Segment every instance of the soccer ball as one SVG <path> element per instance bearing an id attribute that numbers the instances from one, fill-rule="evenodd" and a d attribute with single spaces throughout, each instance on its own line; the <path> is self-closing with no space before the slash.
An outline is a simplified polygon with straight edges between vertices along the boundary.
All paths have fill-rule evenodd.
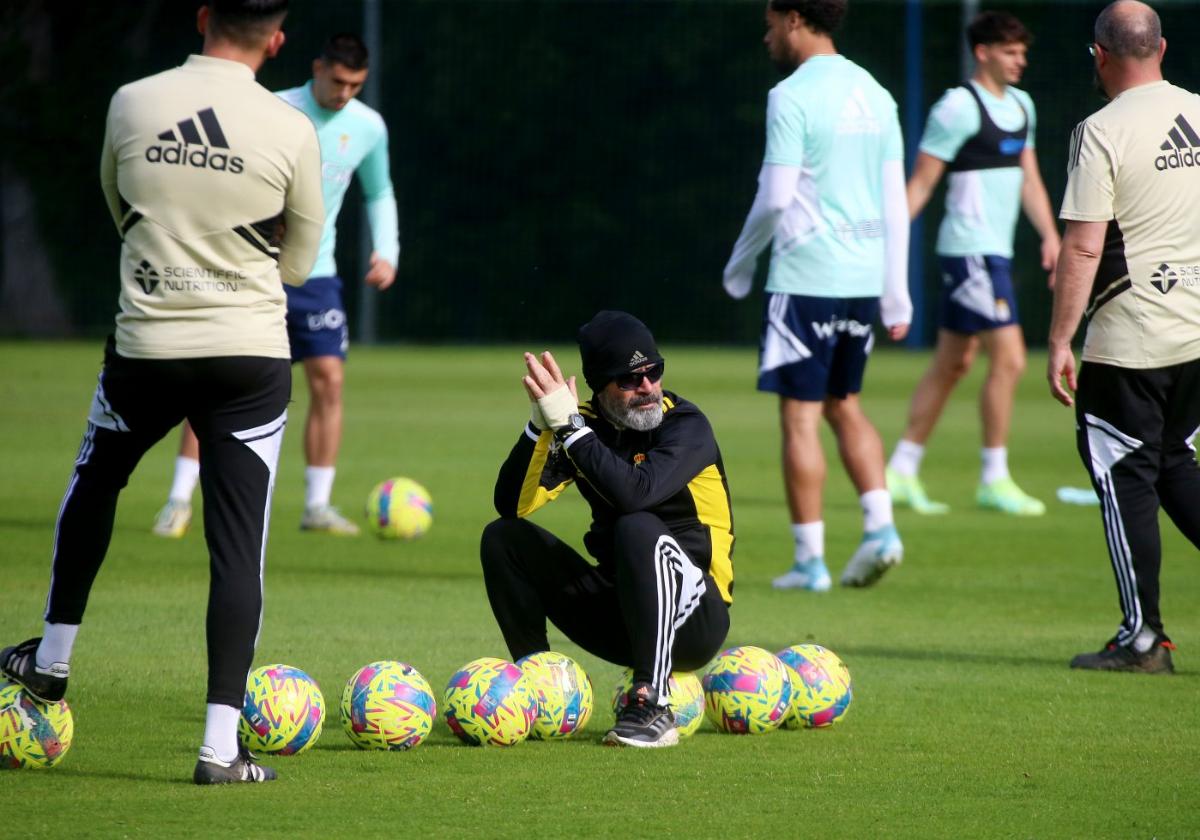
<path id="1" fill-rule="evenodd" d="M 695 674 L 688 672 L 671 672 L 668 682 L 668 704 L 674 715 L 676 728 L 680 737 L 690 736 L 700 727 L 704 719 L 705 699 L 700 679 Z M 612 706 L 615 716 L 626 705 L 628 693 L 632 687 L 633 670 L 626 668 L 614 689 Z"/>
<path id="2" fill-rule="evenodd" d="M 789 646 L 776 655 L 788 668 L 792 689 L 791 709 L 784 722 L 785 728 L 794 729 L 803 727 L 818 728 L 834 725 L 846 714 L 852 698 L 851 676 L 845 665 L 832 651 L 814 643 Z"/>
<path id="3" fill-rule="evenodd" d="M 529 655 L 518 660 L 517 664 L 530 682 L 537 705 L 537 715 L 529 738 L 541 740 L 555 740 L 568 738 L 585 727 L 593 712 L 594 696 L 591 680 L 581 666 L 571 658 L 563 654 L 547 651 Z"/>
<path id="4" fill-rule="evenodd" d="M 474 746 L 490 744 L 506 746 L 518 743 L 527 737 L 537 716 L 537 702 L 530 681 L 516 664 L 499 658 L 483 657 L 467 663 L 450 678 L 444 700 L 445 717 L 449 726 L 462 741 Z"/>
<path id="5" fill-rule="evenodd" d="M 394 477 L 379 483 L 371 492 L 367 500 L 366 514 L 370 529 L 379 537 L 385 539 L 415 539 L 426 533 L 432 525 L 432 502 L 429 493 L 419 484 L 411 479 L 400 477 Z"/>
<path id="6" fill-rule="evenodd" d="M 436 712 L 436 703 L 430 686 L 424 677 L 412 666 L 396 661 L 377 661 L 363 667 L 348 681 L 342 694 L 340 709 L 343 727 L 352 742 L 360 748 L 401 751 L 417 746 L 429 735 Z"/>
<path id="7" fill-rule="evenodd" d="M 8 769 L 27 768 L 49 768 L 58 763 L 70 748 L 73 735 L 73 718 L 66 701 L 45 703 L 35 699 L 18 684 L 0 679 L 0 768 Z"/>
<path id="8" fill-rule="evenodd" d="M 720 731 L 738 734 L 762 734 L 780 726 L 790 710 L 791 684 L 786 666 L 772 653 L 756 646 L 741 646 L 726 650 L 716 658 L 703 679 L 707 716 Z"/>
<path id="9" fill-rule="evenodd" d="M 325 712 L 323 696 L 316 682 L 300 669 L 281 664 L 262 666 L 251 672 L 248 678 L 246 694 L 238 728 L 239 741 L 250 751 L 281 755 L 299 754 L 312 746 L 321 734 Z"/>

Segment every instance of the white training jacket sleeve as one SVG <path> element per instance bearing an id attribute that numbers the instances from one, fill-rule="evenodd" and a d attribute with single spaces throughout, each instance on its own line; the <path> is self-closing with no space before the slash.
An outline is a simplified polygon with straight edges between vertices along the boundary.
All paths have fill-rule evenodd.
<path id="1" fill-rule="evenodd" d="M 723 274 L 723 285 L 727 293 L 736 300 L 746 297 L 751 289 L 758 256 L 773 237 L 779 218 L 794 198 L 801 172 L 800 167 L 771 164 L 764 164 L 760 171 L 756 196 Z"/>
<path id="2" fill-rule="evenodd" d="M 913 309 L 909 293 L 907 276 L 910 223 L 907 203 L 903 162 L 898 160 L 884 161 L 882 176 L 885 243 L 885 267 L 884 288 L 881 300 L 881 317 L 883 324 L 887 327 L 911 323 Z"/>

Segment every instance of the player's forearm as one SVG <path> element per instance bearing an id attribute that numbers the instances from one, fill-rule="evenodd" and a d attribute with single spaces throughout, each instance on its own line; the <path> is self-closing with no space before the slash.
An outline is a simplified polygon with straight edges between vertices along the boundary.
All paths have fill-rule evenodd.
<path id="1" fill-rule="evenodd" d="M 758 188 L 753 202 L 725 269 L 726 276 L 747 272 L 752 274 L 758 256 L 772 239 L 780 217 L 792 199 L 799 172 L 799 168 L 765 164 L 760 172 Z"/>
<path id="2" fill-rule="evenodd" d="M 365 206 L 372 237 L 372 247 L 375 252 L 394 267 L 398 264 L 400 249 L 397 206 L 394 194 L 389 186 L 385 193 L 368 199 Z"/>
<path id="3" fill-rule="evenodd" d="M 1054 291 L 1053 307 L 1048 341 L 1051 346 L 1069 346 L 1085 311 L 1089 293 L 1100 259 L 1099 248 L 1072 235 L 1072 228 L 1068 223 L 1068 235 L 1064 239 L 1057 266 L 1057 281 Z"/>
<path id="4" fill-rule="evenodd" d="M 902 161 L 887 161 L 883 168 L 883 205 L 885 244 L 885 264 L 884 287 L 881 303 L 881 314 L 884 325 L 888 327 L 910 323 L 912 318 L 912 305 L 909 293 L 907 272 L 910 220 L 908 213 Z"/>
<path id="5" fill-rule="evenodd" d="M 115 155 L 112 148 L 109 132 L 107 126 L 103 142 L 100 164 L 100 183 L 108 207 L 118 230 L 121 228 L 122 220 L 118 187 L 117 168 Z"/>
<path id="6" fill-rule="evenodd" d="M 1042 240 L 1059 241 L 1058 229 L 1047 193 L 1040 180 L 1035 185 L 1027 179 L 1022 189 L 1022 205 L 1026 216 Z"/>
<path id="7" fill-rule="evenodd" d="M 285 234 L 280 246 L 279 268 L 283 282 L 290 285 L 300 285 L 304 283 L 317 257 L 324 221 L 324 210 L 321 186 L 321 165 L 319 148 L 315 132 L 306 137 L 289 185 L 284 208 Z"/>

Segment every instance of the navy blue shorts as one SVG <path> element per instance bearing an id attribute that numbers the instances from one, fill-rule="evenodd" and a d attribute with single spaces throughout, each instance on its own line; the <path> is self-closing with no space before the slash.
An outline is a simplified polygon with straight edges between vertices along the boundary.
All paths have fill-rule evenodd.
<path id="1" fill-rule="evenodd" d="M 830 298 L 772 293 L 766 299 L 760 353 L 758 389 L 802 401 L 822 401 L 827 397 L 844 398 L 860 391 L 868 357 L 874 344 L 873 324 L 879 313 L 879 298 Z"/>
<path id="2" fill-rule="evenodd" d="M 287 297 L 287 328 L 293 362 L 320 356 L 336 356 L 345 360 L 348 348 L 348 328 L 342 300 L 342 282 L 338 276 L 309 278 L 302 286 L 284 286 Z"/>
<path id="3" fill-rule="evenodd" d="M 941 327 L 950 331 L 970 335 L 1017 323 L 1017 309 L 1011 274 L 1011 259 L 997 256 L 983 255 L 962 257 L 938 257 L 943 279 Z"/>

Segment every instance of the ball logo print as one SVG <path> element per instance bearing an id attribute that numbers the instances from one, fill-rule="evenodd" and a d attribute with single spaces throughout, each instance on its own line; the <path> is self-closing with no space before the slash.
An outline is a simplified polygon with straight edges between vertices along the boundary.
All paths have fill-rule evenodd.
<path id="1" fill-rule="evenodd" d="M 785 665 L 773 654 L 759 647 L 747 645 L 726 650 L 716 658 L 703 679 L 707 716 L 720 731 L 736 734 L 763 734 L 781 726 L 790 709 L 791 697 L 791 682 Z"/>
<path id="2" fill-rule="evenodd" d="M 323 696 L 316 682 L 302 670 L 282 664 L 262 666 L 251 672 L 248 679 L 246 696 L 238 726 L 239 741 L 250 751 L 281 755 L 299 754 L 310 748 L 321 735 L 325 712 Z"/>
<path id="3" fill-rule="evenodd" d="M 417 482 L 405 477 L 394 477 L 381 482 L 372 489 L 366 504 L 366 515 L 370 529 L 381 539 L 415 539 L 425 534 L 432 525 L 433 505 L 428 491 Z"/>
<path id="4" fill-rule="evenodd" d="M 529 738 L 541 740 L 559 740 L 568 738 L 585 727 L 590 719 L 594 704 L 594 694 L 591 680 L 581 666 L 568 655 L 546 651 L 523 657 L 516 662 L 531 684 L 537 705 L 537 716 Z"/>
<path id="5" fill-rule="evenodd" d="M 537 717 L 537 702 L 530 682 L 516 664 L 497 658 L 483 657 L 466 664 L 449 679 L 444 699 L 445 717 L 450 728 L 465 743 L 475 746 L 488 744 L 506 746 L 518 743 L 528 736 Z"/>
<path id="6" fill-rule="evenodd" d="M 422 743 L 430 733 L 436 712 L 436 703 L 429 683 L 416 669 L 406 663 L 395 661 L 378 661 L 363 667 L 350 679 L 343 691 L 340 708 L 343 726 L 350 740 L 359 748 L 400 751 L 410 749 Z"/>
<path id="7" fill-rule="evenodd" d="M 828 727 L 840 721 L 844 716 L 852 700 L 851 678 L 848 669 L 835 653 L 819 645 L 802 643 L 780 651 L 777 656 L 787 666 L 792 688 L 791 707 L 783 725 L 788 729 Z"/>
<path id="8" fill-rule="evenodd" d="M 71 746 L 74 730 L 72 712 L 65 701 L 46 703 L 36 700 L 16 683 L 0 680 L 0 769 L 17 769 L 21 768 L 42 769 L 53 767 L 62 759 Z"/>

